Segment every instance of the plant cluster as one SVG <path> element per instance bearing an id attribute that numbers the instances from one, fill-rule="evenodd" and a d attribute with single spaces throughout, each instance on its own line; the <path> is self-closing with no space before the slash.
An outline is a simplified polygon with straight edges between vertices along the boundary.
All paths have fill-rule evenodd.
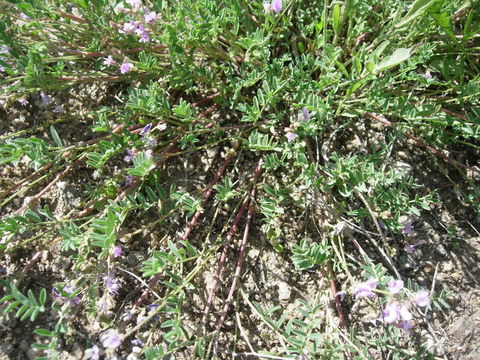
<path id="1" fill-rule="evenodd" d="M 412 231 L 440 197 L 438 192 L 423 189 L 399 155 L 400 149 L 430 160 L 427 168 L 464 181 L 468 192 L 459 195 L 466 206 L 480 217 L 479 169 L 471 164 L 478 157 L 480 134 L 480 93 L 479 64 L 480 7 L 478 1 L 443 0 L 387 1 L 369 0 L 178 1 L 106 0 L 41 1 L 33 0 L 0 1 L 0 110 L 12 124 L 25 123 L 21 129 L 8 125 L 0 136 L 0 162 L 5 179 L 1 181 L 0 206 L 1 306 L 2 316 L 29 330 L 38 359 L 57 359 L 79 342 L 85 358 L 168 359 L 173 353 L 206 359 L 254 356 L 279 359 L 349 358 L 366 359 L 390 351 L 396 359 L 432 358 L 438 349 L 420 336 L 420 328 L 431 330 L 427 313 L 447 310 L 447 293 L 417 282 L 398 270 L 399 258 L 413 253 L 426 242 Z M 280 302 L 268 305 L 250 298 L 242 281 L 253 239 L 286 259 L 299 277 L 313 272 L 322 280 L 315 298 L 294 298 L 295 310 Z M 54 274 L 46 281 L 37 281 L 37 266 L 47 260 L 64 262 L 69 270 Z M 369 319 L 372 333 L 350 318 L 351 305 L 370 309 L 377 315 Z M 241 310 L 257 319 L 250 327 L 264 329 L 254 345 L 239 320 Z M 237 314 L 238 333 L 225 324 L 233 311 Z M 204 285 L 204 274 L 212 270 L 213 279 Z M 25 264 L 15 263 L 27 253 L 30 260 Z"/>

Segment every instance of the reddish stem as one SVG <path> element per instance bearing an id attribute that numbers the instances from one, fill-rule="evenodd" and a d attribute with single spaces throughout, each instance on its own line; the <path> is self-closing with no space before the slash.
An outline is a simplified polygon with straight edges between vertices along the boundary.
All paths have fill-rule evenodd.
<path id="1" fill-rule="evenodd" d="M 238 144 L 235 144 L 234 150 L 228 153 L 226 158 L 224 162 L 217 172 L 214 178 L 208 187 L 204 194 L 204 204 L 210 197 L 213 191 L 213 186 L 216 185 L 230 163 L 233 158 L 236 154 L 236 150 L 238 149 Z M 204 210 L 197 210 L 190 222 L 185 229 L 181 239 L 183 241 L 187 240 L 190 234 L 198 220 L 202 214 Z"/>
<path id="2" fill-rule="evenodd" d="M 230 243 L 233 237 L 238 230 L 238 224 L 246 209 L 247 205 L 252 198 L 251 196 L 245 199 L 227 234 L 226 239 L 218 265 L 215 277 L 212 284 L 204 311 L 202 319 L 202 323 L 205 325 L 210 311 L 217 288 L 219 282 L 222 276 L 223 271 Z M 263 158 L 261 158 L 254 173 L 252 181 L 254 188 L 260 176 L 263 171 Z"/>
<path id="3" fill-rule="evenodd" d="M 345 313 L 343 309 L 343 307 L 341 303 L 340 296 L 338 293 L 335 280 L 335 274 L 334 274 L 331 262 L 329 261 L 327 264 L 327 268 L 329 276 L 331 289 L 334 299 L 336 310 L 339 317 L 340 322 L 341 326 L 345 329 L 347 329 L 347 323 Z"/>
<path id="4" fill-rule="evenodd" d="M 249 197 L 247 196 L 242 204 L 240 209 L 235 218 L 227 234 L 225 242 L 217 268 L 216 273 L 214 279 L 212 283 L 207 302 L 204 309 L 204 313 L 202 319 L 202 324 L 206 325 L 207 318 L 209 314 L 217 288 L 219 282 L 222 275 L 230 243 L 233 237 L 238 230 L 238 226 L 239 222 L 243 215 L 246 209 L 249 202 Z"/>
<path id="5" fill-rule="evenodd" d="M 217 322 L 215 332 L 216 333 L 215 337 L 217 338 L 220 330 L 227 316 L 228 310 L 232 303 L 235 291 L 240 278 L 241 273 L 246 255 L 247 249 L 247 244 L 249 233 L 251 220 L 252 220 L 254 209 L 254 205 L 253 207 L 256 191 L 256 186 L 254 185 L 251 192 L 249 206 L 245 228 L 240 250 L 239 258 L 238 258 L 235 272 L 228 296 L 225 302 L 220 318 Z"/>
<path id="6" fill-rule="evenodd" d="M 43 251 L 38 251 L 30 260 L 26 265 L 22 271 L 21 275 L 24 276 L 30 269 L 41 257 L 43 253 Z"/>
<path id="7" fill-rule="evenodd" d="M 236 151 L 231 151 L 227 156 L 224 162 L 217 172 L 214 178 L 211 182 L 206 191 L 204 195 L 204 204 L 206 203 L 212 194 L 213 190 L 213 186 L 217 184 L 223 174 L 233 158 L 236 154 Z M 186 227 L 181 238 L 182 241 L 186 241 L 190 235 L 194 227 L 198 221 L 203 212 L 202 210 L 197 210 L 189 223 Z M 157 274 L 149 281 L 149 287 L 146 288 L 140 297 L 135 304 L 136 308 L 137 307 L 141 306 L 150 292 L 150 288 L 160 279 L 161 274 Z M 235 150 L 239 147 L 236 145 L 234 149 Z"/>

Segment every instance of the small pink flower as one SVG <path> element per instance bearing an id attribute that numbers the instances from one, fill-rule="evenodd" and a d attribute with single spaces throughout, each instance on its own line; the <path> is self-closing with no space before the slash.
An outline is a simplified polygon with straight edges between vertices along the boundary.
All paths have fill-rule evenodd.
<path id="1" fill-rule="evenodd" d="M 133 176 L 131 175 L 126 175 L 125 178 L 125 186 L 129 187 L 130 186 L 133 184 Z"/>
<path id="2" fill-rule="evenodd" d="M 113 257 L 116 258 L 120 257 L 122 255 L 123 251 L 122 247 L 120 246 L 115 246 L 113 252 Z"/>
<path id="3" fill-rule="evenodd" d="M 150 124 L 145 125 L 142 130 L 141 129 L 140 135 L 143 136 L 147 135 L 150 131 L 152 127 L 152 123 L 148 123 Z"/>
<path id="4" fill-rule="evenodd" d="M 132 151 L 133 150 L 128 149 L 126 150 L 127 154 L 124 158 L 124 161 L 127 163 L 131 162 L 133 159 L 135 155 L 134 154 Z"/>
<path id="5" fill-rule="evenodd" d="M 388 304 L 382 312 L 383 318 L 386 323 L 393 323 L 397 321 L 399 317 L 398 310 L 398 303 L 390 303 L 392 304 Z"/>
<path id="6" fill-rule="evenodd" d="M 111 55 L 107 56 L 109 57 L 104 58 L 104 60 L 103 64 L 109 66 L 115 65 L 117 62 L 113 59 Z"/>
<path id="7" fill-rule="evenodd" d="M 42 103 L 47 105 L 51 103 L 52 102 L 52 98 L 51 97 L 47 95 L 42 91 L 41 93 L 40 91 L 40 95 Z"/>
<path id="8" fill-rule="evenodd" d="M 404 282 L 401 280 L 397 280 L 393 279 L 389 281 L 388 286 L 389 291 L 393 294 L 397 294 L 402 290 L 404 286 Z"/>
<path id="9" fill-rule="evenodd" d="M 118 31 L 121 33 L 126 34 L 132 34 L 137 30 L 137 26 L 135 22 L 132 20 L 131 19 L 128 23 L 124 23 L 123 26 L 122 30 Z"/>
<path id="10" fill-rule="evenodd" d="M 115 330 L 111 329 L 106 332 L 106 333 L 102 334 L 100 338 L 104 347 L 110 349 L 115 349 L 119 347 L 121 345 L 122 341 L 121 335 Z"/>
<path id="11" fill-rule="evenodd" d="M 133 68 L 133 65 L 131 63 L 127 62 L 123 62 L 121 66 L 120 67 L 120 72 L 123 74 L 130 72 Z"/>
<path id="12" fill-rule="evenodd" d="M 27 21 L 31 21 L 32 20 L 29 16 L 22 12 L 18 15 L 21 17 L 21 18 Z"/>
<path id="13" fill-rule="evenodd" d="M 425 307 L 429 305 L 430 300 L 428 291 L 423 290 L 419 290 L 414 296 L 412 299 L 414 303 L 421 307 Z"/>
<path id="14" fill-rule="evenodd" d="M 373 290 L 376 289 L 377 285 L 377 279 L 373 278 L 371 278 L 365 282 L 358 284 L 354 291 L 356 300 L 357 299 L 363 297 L 369 297 L 373 296 Z"/>
<path id="15" fill-rule="evenodd" d="M 307 121 L 311 118 L 311 114 L 309 113 L 308 109 L 304 107 L 303 109 L 302 107 L 302 113 L 303 121 Z"/>
<path id="16" fill-rule="evenodd" d="M 150 41 L 150 37 L 144 26 L 141 24 L 136 31 L 135 31 L 137 35 L 141 36 L 140 40 L 139 41 L 143 43 L 146 43 Z"/>
<path id="17" fill-rule="evenodd" d="M 272 0 L 271 5 L 271 9 L 277 13 L 277 14 L 281 12 L 282 12 L 283 9 L 282 0 Z"/>
<path id="18" fill-rule="evenodd" d="M 416 246 L 418 245 L 414 244 L 406 244 L 404 248 L 406 252 L 411 254 L 415 252 L 416 250 Z"/>
<path id="19" fill-rule="evenodd" d="M 432 76 L 429 70 L 425 70 L 427 71 L 423 74 L 422 75 L 423 78 L 428 79 L 432 79 Z"/>
<path id="20" fill-rule="evenodd" d="M 120 285 L 114 275 L 110 274 L 109 274 L 105 276 L 104 277 L 104 282 L 109 292 L 114 295 L 119 295 Z"/>
<path id="21" fill-rule="evenodd" d="M 410 235 L 412 233 L 413 229 L 413 227 L 412 222 L 408 222 L 402 230 L 402 233 L 405 234 Z"/>
<path id="22" fill-rule="evenodd" d="M 411 314 L 406 306 L 400 303 L 396 302 L 391 302 L 393 303 L 388 304 L 382 312 L 383 318 L 386 323 L 395 323 L 401 320 L 405 321 L 409 321 L 413 318 Z"/>
<path id="23" fill-rule="evenodd" d="M 144 18 L 146 23 L 147 23 L 151 24 L 155 22 L 157 18 L 157 15 L 155 11 L 150 12 L 146 13 L 145 12 Z"/>
<path id="24" fill-rule="evenodd" d="M 286 137 L 288 142 L 291 142 L 296 139 L 298 135 L 295 133 L 291 132 L 287 132 L 285 136 Z"/>
<path id="25" fill-rule="evenodd" d="M 100 359 L 100 355 L 98 346 L 96 345 L 95 345 L 91 347 L 93 348 L 86 349 L 84 355 L 84 359 L 98 360 Z"/>
<path id="26" fill-rule="evenodd" d="M 397 324 L 397 327 L 403 330 L 408 334 L 410 333 L 410 331 L 413 327 L 413 323 L 410 321 L 402 321 Z"/>
<path id="27" fill-rule="evenodd" d="M 28 104 L 28 100 L 24 99 L 26 98 L 21 98 L 17 101 L 23 106 L 26 106 Z"/>

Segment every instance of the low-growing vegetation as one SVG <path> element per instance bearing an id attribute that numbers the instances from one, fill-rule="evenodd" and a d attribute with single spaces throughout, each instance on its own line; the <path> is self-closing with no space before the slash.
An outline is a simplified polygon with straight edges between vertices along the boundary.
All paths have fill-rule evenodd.
<path id="1" fill-rule="evenodd" d="M 2 349 L 5 358 L 18 359 L 421 359 L 454 358 L 473 352 L 449 335 L 449 322 L 470 287 L 478 287 L 478 244 L 469 242 L 477 236 L 480 213 L 480 103 L 480 2 L 472 0 L 275 0 L 271 1 L 215 0 L 74 0 L 68 1 L 0 0 L 0 171 L 0 302 Z M 463 273 L 449 281 L 447 263 L 455 251 L 465 257 L 454 266 Z"/>

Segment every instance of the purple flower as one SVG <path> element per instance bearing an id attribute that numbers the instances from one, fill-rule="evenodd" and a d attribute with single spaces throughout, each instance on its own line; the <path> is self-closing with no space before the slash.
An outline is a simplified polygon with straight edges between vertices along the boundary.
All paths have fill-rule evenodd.
<path id="1" fill-rule="evenodd" d="M 413 227 L 412 222 L 408 222 L 403 229 L 402 232 L 404 234 L 410 235 L 412 233 L 413 229 Z"/>
<path id="2" fill-rule="evenodd" d="M 393 294 L 397 294 L 402 290 L 404 286 L 404 282 L 401 280 L 397 280 L 393 279 L 388 282 L 388 287 L 389 291 Z"/>
<path id="3" fill-rule="evenodd" d="M 288 142 L 291 142 L 296 139 L 298 135 L 295 133 L 291 132 L 287 132 L 285 136 L 286 137 Z"/>
<path id="4" fill-rule="evenodd" d="M 157 15 L 155 11 L 153 11 L 151 12 L 145 13 L 144 18 L 146 23 L 152 24 L 153 23 L 156 21 Z"/>
<path id="5" fill-rule="evenodd" d="M 109 292 L 114 295 L 118 295 L 119 294 L 120 286 L 117 279 L 111 274 L 107 274 L 109 275 L 104 276 L 104 282 Z"/>
<path id="6" fill-rule="evenodd" d="M 132 175 L 129 175 L 125 176 L 125 186 L 129 187 L 130 186 L 133 184 L 133 177 Z"/>
<path id="7" fill-rule="evenodd" d="M 105 348 L 111 349 L 115 349 L 119 347 L 121 345 L 122 341 L 121 335 L 115 330 L 114 329 L 110 329 L 110 330 L 103 334 L 102 334 L 101 338 L 102 344 Z"/>
<path id="8" fill-rule="evenodd" d="M 382 313 L 383 318 L 386 323 L 395 323 L 401 320 L 408 321 L 412 319 L 412 315 L 411 314 L 406 306 L 397 302 L 392 302 L 386 306 Z"/>
<path id="9" fill-rule="evenodd" d="M 410 321 L 402 321 L 397 324 L 397 327 L 403 330 L 408 334 L 413 327 L 413 323 Z"/>
<path id="10" fill-rule="evenodd" d="M 109 57 L 104 58 L 104 60 L 103 64 L 109 66 L 115 65 L 117 62 L 113 59 L 111 55 L 107 56 Z"/>
<path id="11" fill-rule="evenodd" d="M 0 66 L 0 72 L 4 72 L 5 70 L 5 69 L 1 64 Z"/>
<path id="12" fill-rule="evenodd" d="M 120 67 L 120 72 L 123 74 L 130 72 L 132 70 L 133 66 L 131 63 L 127 62 L 123 62 L 121 66 Z"/>
<path id="13" fill-rule="evenodd" d="M 411 253 L 415 252 L 416 248 L 417 245 L 415 244 L 406 244 L 404 248 L 406 252 L 411 254 Z"/>
<path id="14" fill-rule="evenodd" d="M 302 107 L 302 113 L 303 121 L 307 121 L 311 118 L 311 114 L 309 113 L 308 109 L 304 107 L 303 109 Z"/>
<path id="15" fill-rule="evenodd" d="M 150 41 L 150 37 L 143 24 L 141 24 L 137 27 L 139 28 L 135 31 L 137 35 L 141 36 L 141 39 L 138 41 L 145 43 Z"/>
<path id="16" fill-rule="evenodd" d="M 386 323 L 393 323 L 397 321 L 399 317 L 398 308 L 398 303 L 390 303 L 392 304 L 388 304 L 382 312 L 382 314 L 383 318 Z"/>
<path id="17" fill-rule="evenodd" d="M 40 95 L 42 103 L 47 105 L 51 103 L 52 102 L 52 98 L 51 97 L 47 95 L 42 91 L 41 93 L 40 91 Z"/>
<path id="18" fill-rule="evenodd" d="M 99 300 L 97 304 L 97 308 L 99 312 L 105 312 L 107 311 L 109 306 L 106 300 L 102 299 L 100 300 Z"/>
<path id="19" fill-rule="evenodd" d="M 152 123 L 147 124 L 141 131 L 140 134 L 141 136 L 145 136 L 151 129 L 152 127 Z"/>
<path id="20" fill-rule="evenodd" d="M 149 312 L 153 310 L 154 310 L 160 306 L 159 304 L 154 304 L 156 303 L 147 305 L 147 308 Z"/>
<path id="21" fill-rule="evenodd" d="M 32 20 L 29 16 L 22 12 L 18 15 L 21 17 L 21 18 L 27 21 L 31 21 Z"/>
<path id="22" fill-rule="evenodd" d="M 161 305 L 157 304 L 150 304 L 148 305 L 147 306 L 148 312 L 151 312 L 158 308 Z M 153 317 L 152 317 L 151 321 L 155 321 L 158 320 L 159 316 L 157 315 Z"/>
<path id="23" fill-rule="evenodd" d="M 134 153 L 129 149 L 126 150 L 127 154 L 124 158 L 124 160 L 127 164 L 128 163 L 132 161 L 134 157 Z"/>
<path id="24" fill-rule="evenodd" d="M 23 106 L 26 106 L 28 104 L 28 100 L 24 99 L 26 98 L 21 98 L 17 101 Z"/>
<path id="25" fill-rule="evenodd" d="M 120 246 L 115 246 L 113 250 L 113 257 L 116 258 L 120 257 L 122 255 L 123 251 L 122 247 Z"/>
<path id="26" fill-rule="evenodd" d="M 80 302 L 80 297 L 76 296 L 72 297 L 71 296 L 76 290 L 75 286 L 72 284 L 67 284 L 61 289 L 63 293 L 64 293 L 68 294 L 65 296 L 56 288 L 53 289 L 53 296 L 55 300 L 61 303 L 67 304 L 71 306 L 75 306 L 79 304 Z"/>
<path id="27" fill-rule="evenodd" d="M 84 355 L 84 359 L 98 360 L 100 359 L 100 355 L 98 346 L 96 345 L 95 345 L 91 347 L 93 348 L 86 349 Z"/>
<path id="28" fill-rule="evenodd" d="M 2 45 L 0 48 L 0 53 L 3 54 L 7 54 L 8 56 L 10 49 L 7 45 L 6 45 Z"/>
<path id="29" fill-rule="evenodd" d="M 423 78 L 426 79 L 432 79 L 432 76 L 429 70 L 425 70 L 427 71 L 423 74 L 422 75 Z"/>
<path id="30" fill-rule="evenodd" d="M 134 338 L 131 342 L 132 345 L 136 346 L 143 347 L 143 345 L 146 343 L 140 339 Z"/>
<path id="31" fill-rule="evenodd" d="M 414 303 L 421 307 L 425 307 L 429 304 L 430 300 L 428 291 L 423 290 L 419 290 L 413 297 L 412 299 Z"/>
<path id="32" fill-rule="evenodd" d="M 129 310 L 125 310 L 125 311 L 121 316 L 121 320 L 125 322 L 129 321 L 133 316 L 132 312 Z"/>
<path id="33" fill-rule="evenodd" d="M 371 278 L 365 282 L 358 284 L 354 291 L 356 300 L 357 299 L 363 297 L 371 297 L 373 294 L 373 290 L 376 289 L 377 285 L 377 279 L 373 278 Z"/>
<path id="34" fill-rule="evenodd" d="M 148 31 L 144 31 L 141 33 L 141 37 L 139 41 L 142 43 L 146 43 L 150 42 L 151 39 L 148 33 L 146 32 Z"/>
<path id="35" fill-rule="evenodd" d="M 283 10 L 282 1 L 283 0 L 272 0 L 271 5 L 271 9 L 277 13 L 277 14 L 281 12 Z"/>
<path id="36" fill-rule="evenodd" d="M 132 34 L 136 31 L 137 27 L 136 23 L 132 20 L 131 19 L 128 23 L 124 23 L 123 26 L 122 30 L 118 31 L 121 33 L 126 34 Z"/>

